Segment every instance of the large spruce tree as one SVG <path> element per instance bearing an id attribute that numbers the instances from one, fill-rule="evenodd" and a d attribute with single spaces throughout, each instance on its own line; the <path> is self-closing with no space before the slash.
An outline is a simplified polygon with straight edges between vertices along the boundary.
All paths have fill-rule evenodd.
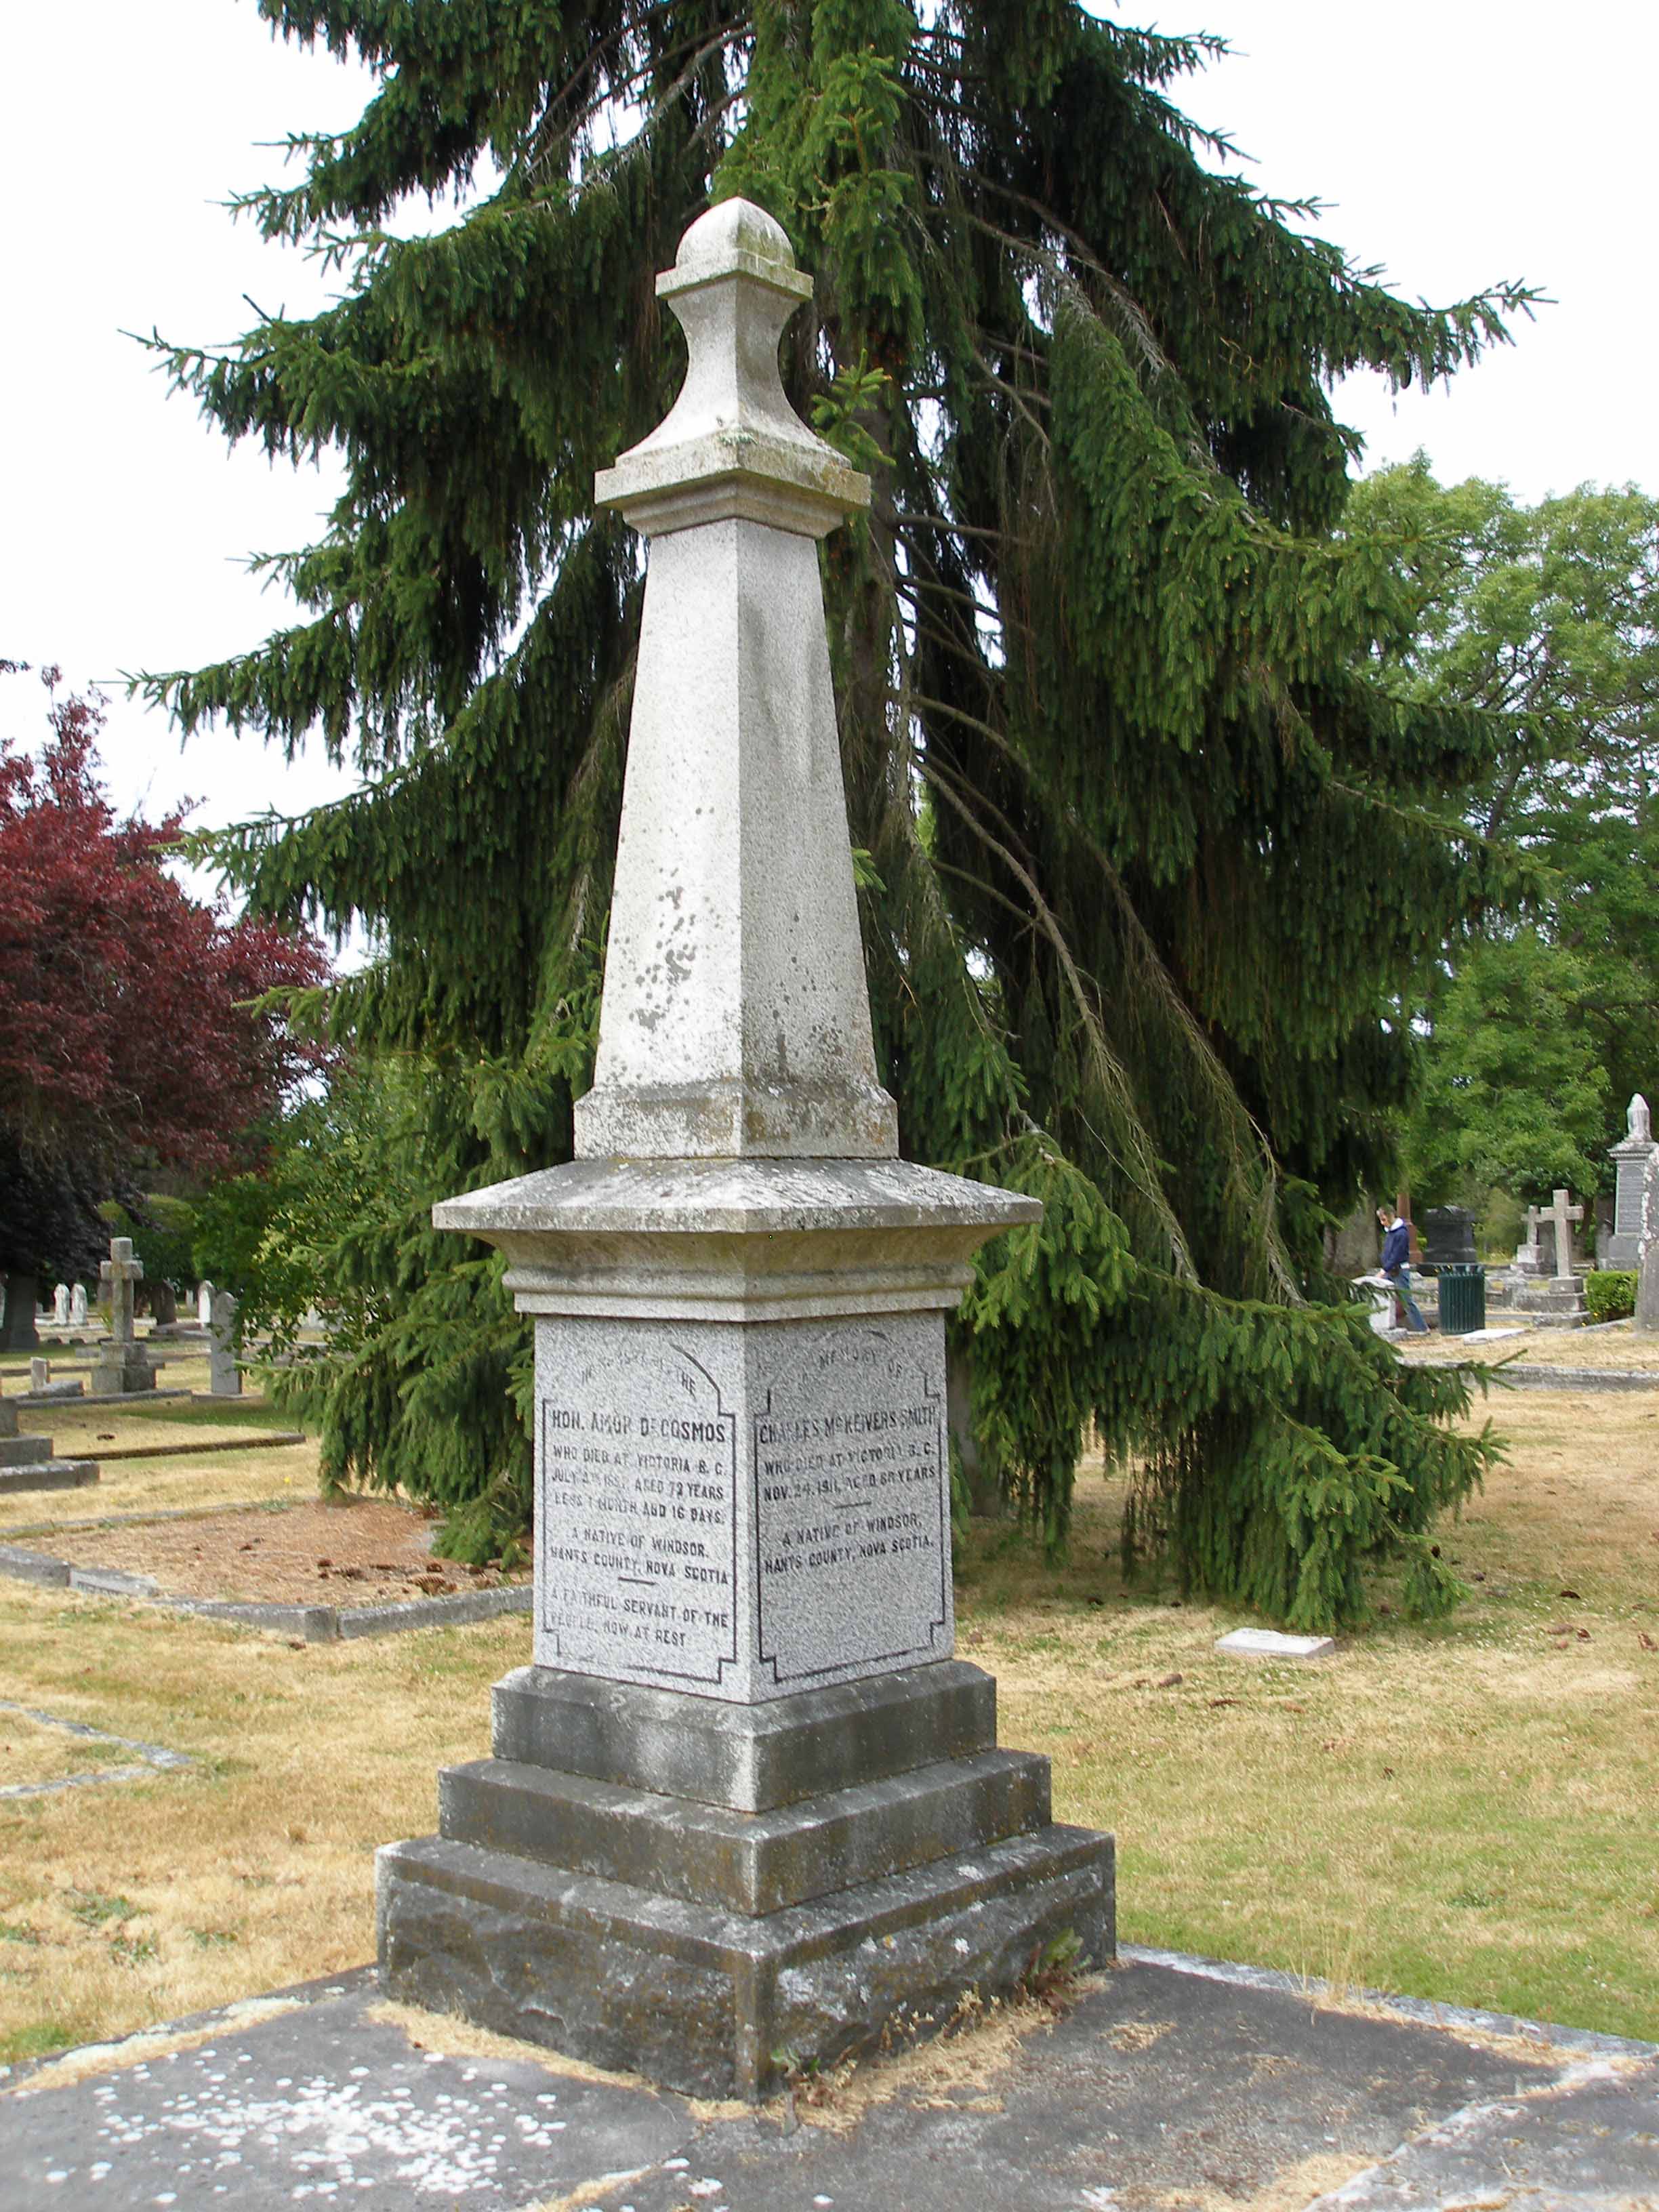
<path id="1" fill-rule="evenodd" d="M 362 57 L 380 88 L 351 132 L 294 142 L 303 179 L 247 204 L 267 235 L 323 245 L 344 272 L 338 304 L 307 322 L 268 318 L 226 354 L 172 351 L 173 373 L 226 434 L 283 454 L 343 453 L 348 483 L 321 543 L 274 564 L 311 617 L 243 659 L 154 682 L 187 729 L 216 716 L 290 749 L 312 736 L 367 774 L 361 794 L 297 821 L 252 823 L 220 849 L 259 911 L 371 920 L 383 954 L 342 1000 L 385 1117 L 357 1110 L 318 1245 L 338 1334 L 310 1392 L 331 1476 L 405 1483 L 451 1505 L 456 1542 L 525 1506 L 526 1346 L 492 1259 L 428 1225 L 431 1199 L 562 1158 L 591 1063 L 643 563 L 633 534 L 592 509 L 592 474 L 661 419 L 684 357 L 651 283 L 708 198 L 741 191 L 783 222 L 817 287 L 783 349 L 794 401 L 876 480 L 870 520 L 828 541 L 824 579 L 877 1040 L 911 1155 L 1040 1194 L 1044 1224 L 990 1250 L 959 1324 L 985 1444 L 1050 1543 L 1060 1541 L 1085 1423 L 1135 1456 L 1131 1541 L 1170 1544 L 1187 1580 L 1308 1626 L 1359 1617 L 1367 1560 L 1404 1549 L 1418 1604 L 1450 1595 L 1425 1532 L 1477 1479 L 1489 1447 L 1449 1431 L 1461 1384 L 1398 1366 L 1356 1317 L 1317 1303 L 1320 1200 L 1346 1204 L 1379 1165 L 1408 1080 L 1409 1039 L 1386 1018 L 1413 973 L 1493 891 L 1494 861 L 1461 826 L 1457 793 L 1490 759 L 1480 716 L 1391 698 L 1366 672 L 1407 617 L 1388 543 L 1337 534 L 1354 441 L 1332 418 L 1330 380 L 1362 363 L 1426 383 L 1470 360 L 1526 295 L 1507 289 L 1439 312 L 1405 304 L 1207 160 L 1218 149 L 1170 101 L 1207 46 L 1101 22 L 1065 0 L 258 0 L 281 35 Z M 399 205 L 457 191 L 465 210 L 434 235 L 397 236 Z"/>

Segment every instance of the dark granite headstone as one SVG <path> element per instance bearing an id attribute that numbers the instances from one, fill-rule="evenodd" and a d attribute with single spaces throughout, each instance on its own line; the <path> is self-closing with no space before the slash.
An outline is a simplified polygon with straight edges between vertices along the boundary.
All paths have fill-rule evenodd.
<path id="1" fill-rule="evenodd" d="M 1474 1233 L 1474 1216 L 1470 1210 L 1458 1206 L 1428 1209 L 1423 1218 L 1424 1262 L 1431 1267 L 1475 1263 L 1478 1258 Z"/>

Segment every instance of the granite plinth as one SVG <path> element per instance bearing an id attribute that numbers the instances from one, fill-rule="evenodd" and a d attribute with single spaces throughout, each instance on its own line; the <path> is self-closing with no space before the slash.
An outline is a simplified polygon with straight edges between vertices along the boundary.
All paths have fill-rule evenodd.
<path id="1" fill-rule="evenodd" d="M 538 1318 L 536 1331 L 537 1598 L 534 1647 L 537 1663 L 746 1704 L 951 1656 L 953 1635 L 944 1326 L 939 1313 L 911 1312 L 751 1323 L 569 1316 Z"/>
<path id="2" fill-rule="evenodd" d="M 746 1813 L 763 1813 L 836 1790 L 908 1772 L 940 1759 L 973 1757 L 996 1743 L 995 1680 L 969 1663 L 951 1661 L 821 1689 L 758 1705 L 737 1705 L 543 1668 L 523 1668 L 503 1678 L 493 1692 L 493 1747 L 495 1757 Z"/>
<path id="3" fill-rule="evenodd" d="M 889 2024 L 942 2021 L 966 1990 L 1008 1994 L 1047 1945 L 1070 1931 L 1096 1964 L 1114 1955 L 1114 1850 L 1111 1838 L 1054 1826 L 757 1919 L 437 1838 L 385 1846 L 378 1856 L 378 1935 L 382 1979 L 393 1996 L 610 2067 L 640 2070 L 667 2086 L 704 2096 L 761 2097 L 788 2062 L 825 2063 L 877 2044 Z"/>

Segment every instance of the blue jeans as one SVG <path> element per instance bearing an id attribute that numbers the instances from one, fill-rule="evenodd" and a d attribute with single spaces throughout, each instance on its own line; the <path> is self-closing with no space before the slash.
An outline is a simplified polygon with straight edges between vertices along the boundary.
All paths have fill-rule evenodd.
<path id="1" fill-rule="evenodd" d="M 1395 1292 L 1397 1306 L 1403 1314 L 1405 1327 L 1412 1333 L 1427 1333 L 1427 1324 L 1411 1294 L 1411 1276 L 1409 1265 L 1401 1265 L 1393 1276 L 1387 1279 Z"/>

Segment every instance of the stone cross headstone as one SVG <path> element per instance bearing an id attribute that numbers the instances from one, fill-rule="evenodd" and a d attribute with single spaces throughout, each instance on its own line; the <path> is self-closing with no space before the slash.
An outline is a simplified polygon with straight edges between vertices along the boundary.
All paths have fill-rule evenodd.
<path id="1" fill-rule="evenodd" d="M 1648 1103 L 1639 1092 L 1632 1097 L 1627 1111 L 1627 1127 L 1624 1139 L 1609 1149 L 1609 1156 L 1615 1167 L 1613 1233 L 1602 1242 L 1597 1256 L 1602 1267 L 1626 1269 L 1636 1267 L 1641 1251 L 1644 1190 L 1647 1169 L 1656 1152 Z"/>
<path id="2" fill-rule="evenodd" d="M 236 1354 L 236 1320 L 239 1301 L 228 1290 L 214 1290 L 212 1293 L 209 1323 L 210 1337 L 210 1394 L 219 1397 L 240 1395 L 244 1385 Z"/>
<path id="3" fill-rule="evenodd" d="M 100 1264 L 100 1279 L 108 1293 L 112 1319 L 112 1334 L 117 1345 L 131 1345 L 135 1341 L 134 1320 L 136 1284 L 143 1278 L 143 1262 L 134 1258 L 132 1242 L 128 1238 L 115 1238 L 111 1240 L 110 1258 Z"/>
<path id="4" fill-rule="evenodd" d="M 1572 1225 L 1583 1220 L 1583 1207 L 1571 1204 L 1571 1192 L 1559 1188 L 1553 1191 L 1552 1206 L 1542 1212 L 1553 1228 L 1555 1254 L 1554 1280 L 1571 1281 L 1574 1279 Z"/>
<path id="5" fill-rule="evenodd" d="M 69 1325 L 70 1294 L 69 1285 L 60 1282 L 54 1288 L 52 1319 L 55 1326 L 63 1327 Z"/>
<path id="6" fill-rule="evenodd" d="M 1048 1823 L 1046 1761 L 994 1750 L 994 1684 L 953 1656 L 945 1328 L 982 1241 L 1041 1212 L 1033 1200 L 907 1164 L 874 1059 L 830 678 L 817 542 L 866 505 L 869 485 L 793 414 L 776 365 L 781 331 L 813 289 L 770 216 L 733 198 L 694 223 L 657 289 L 686 330 L 686 380 L 669 418 L 598 480 L 598 497 L 651 539 L 593 1088 L 577 1104 L 574 1162 L 440 1205 L 434 1219 L 499 1246 L 535 1332 L 535 1662 L 495 1688 L 493 1759 L 445 1775 L 441 1833 L 379 1854 L 380 1966 L 392 1992 L 708 2095 L 763 2095 L 788 2051 L 808 2069 L 877 2041 L 896 2015 L 946 2017 L 958 1992 L 1008 1990 L 1036 1949 L 1068 1929 L 1096 1961 L 1112 1956 L 1111 1838 Z"/>
<path id="7" fill-rule="evenodd" d="M 88 1303 L 86 1289 L 82 1283 L 77 1281 L 71 1285 L 70 1318 L 71 1327 L 84 1328 L 88 1321 Z"/>
<path id="8" fill-rule="evenodd" d="M 136 1341 L 134 1328 L 134 1292 L 144 1273 L 143 1263 L 134 1257 L 131 1239 L 118 1237 L 111 1240 L 110 1258 L 100 1265 L 100 1279 L 107 1291 L 111 1309 L 112 1340 L 99 1345 L 93 1370 L 92 1391 L 94 1395 L 114 1395 L 154 1389 L 156 1370 Z"/>
<path id="9" fill-rule="evenodd" d="M 204 1328 L 211 1324 L 215 1287 L 210 1281 L 204 1280 L 198 1285 L 197 1298 L 198 1323 Z"/>

